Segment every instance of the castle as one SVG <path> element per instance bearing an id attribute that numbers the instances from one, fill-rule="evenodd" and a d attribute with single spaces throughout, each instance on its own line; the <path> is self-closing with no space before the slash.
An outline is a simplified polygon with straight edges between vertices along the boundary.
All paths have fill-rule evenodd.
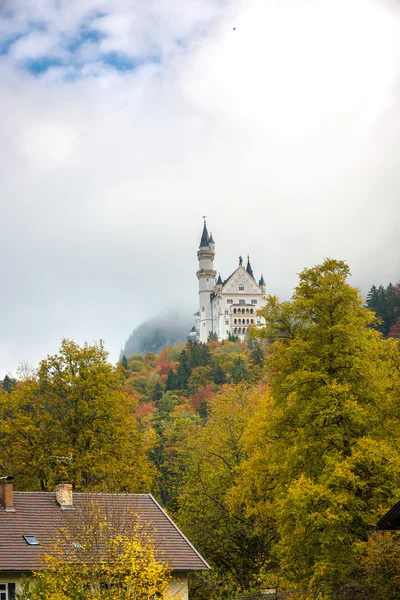
<path id="1" fill-rule="evenodd" d="M 215 244 L 212 233 L 208 234 L 205 218 L 199 249 L 197 253 L 199 264 L 197 275 L 199 283 L 199 310 L 195 315 L 195 325 L 191 332 L 190 338 L 204 343 L 208 341 L 210 334 L 216 334 L 219 341 L 227 339 L 231 336 L 237 336 L 244 341 L 248 330 L 253 325 L 260 325 L 265 321 L 257 315 L 257 310 L 265 305 L 266 297 L 266 289 L 263 274 L 257 284 L 248 256 L 246 269 L 243 265 L 242 257 L 239 257 L 239 264 L 235 271 L 224 281 L 219 276 L 217 281 L 214 268 Z"/>

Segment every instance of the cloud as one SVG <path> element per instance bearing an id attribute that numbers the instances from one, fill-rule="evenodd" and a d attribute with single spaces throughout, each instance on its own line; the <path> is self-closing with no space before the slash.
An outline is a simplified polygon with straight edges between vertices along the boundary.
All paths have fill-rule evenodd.
<path id="1" fill-rule="evenodd" d="M 269 292 L 288 298 L 300 270 L 329 256 L 349 260 L 354 282 L 366 291 L 373 284 L 399 280 L 400 262 L 398 250 L 400 125 L 400 17 L 395 5 L 372 1 L 317 0 L 268 2 L 264 0 L 221 2 L 210 0 L 94 1 L 67 2 L 12 0 L 0 22 L 0 34 L 9 44 L 0 59 L 0 111 L 5 117 L 0 122 L 0 189 L 2 224 L 0 250 L 3 261 L 0 307 L 2 339 L 0 376 L 25 358 L 34 363 L 57 348 L 62 335 L 88 341 L 104 338 L 115 360 L 127 336 L 142 321 L 171 308 L 197 310 L 196 252 L 201 230 L 201 215 L 205 213 L 217 244 L 216 268 L 225 277 L 235 268 L 239 254 L 250 253 L 256 277 L 263 271 Z M 31 66 L 41 60 L 49 60 L 40 71 Z"/>

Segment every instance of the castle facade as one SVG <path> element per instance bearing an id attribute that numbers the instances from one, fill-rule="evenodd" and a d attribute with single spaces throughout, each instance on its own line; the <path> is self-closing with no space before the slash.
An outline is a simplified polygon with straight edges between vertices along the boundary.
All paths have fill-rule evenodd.
<path id="1" fill-rule="evenodd" d="M 208 234 L 207 226 L 205 220 L 199 248 L 197 254 L 199 265 L 197 276 L 199 283 L 199 309 L 195 316 L 195 325 L 191 332 L 191 338 L 204 343 L 208 341 L 210 334 L 215 334 L 220 341 L 227 339 L 231 336 L 237 336 L 244 341 L 249 328 L 253 325 L 259 325 L 264 322 L 263 318 L 257 315 L 257 311 L 265 305 L 266 299 L 266 288 L 263 274 L 257 284 L 248 256 L 246 269 L 243 265 L 242 257 L 239 257 L 239 265 L 227 279 L 222 280 L 220 274 L 216 280 L 217 273 L 214 269 L 215 243 L 212 234 Z"/>

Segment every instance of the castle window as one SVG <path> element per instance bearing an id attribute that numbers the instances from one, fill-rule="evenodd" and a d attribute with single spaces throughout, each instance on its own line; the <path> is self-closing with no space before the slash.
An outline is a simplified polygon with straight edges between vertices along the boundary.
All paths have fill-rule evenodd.
<path id="1" fill-rule="evenodd" d="M 249 314 L 249 310 L 248 307 L 246 310 L 246 314 Z"/>
<path id="2" fill-rule="evenodd" d="M 227 304 L 233 304 L 233 300 L 231 299 L 227 299 Z"/>
<path id="3" fill-rule="evenodd" d="M 229 313 L 229 312 L 226 308 L 225 310 L 225 315 L 228 315 Z"/>
<path id="4" fill-rule="evenodd" d="M 237 324 L 237 319 L 234 319 L 234 324 Z"/>
<path id="5" fill-rule="evenodd" d="M 239 285 L 239 291 L 244 291 L 244 285 Z"/>
<path id="6" fill-rule="evenodd" d="M 245 304 L 245 299 L 239 299 L 239 304 Z"/>
<path id="7" fill-rule="evenodd" d="M 234 328 L 234 332 L 236 335 L 237 331 L 237 328 Z"/>
<path id="8" fill-rule="evenodd" d="M 242 311 L 242 314 L 245 314 L 245 309 L 242 309 L 241 313 Z"/>
<path id="9" fill-rule="evenodd" d="M 252 309 L 250 309 L 250 314 L 253 314 L 254 312 L 254 310 Z"/>
<path id="10" fill-rule="evenodd" d="M 202 306 L 201 309 L 202 312 L 206 311 L 205 310 L 205 306 Z"/>
<path id="11" fill-rule="evenodd" d="M 252 320 L 254 319 L 251 319 L 251 323 L 252 325 L 254 321 Z"/>
<path id="12" fill-rule="evenodd" d="M 226 319 L 225 321 L 225 325 L 229 325 L 229 320 Z"/>
<path id="13" fill-rule="evenodd" d="M 251 302 L 251 304 L 256 305 L 257 303 L 257 299 L 252 299 Z"/>
<path id="14" fill-rule="evenodd" d="M 235 314 L 237 313 L 237 309 L 235 307 L 233 310 L 234 315 Z"/>
<path id="15" fill-rule="evenodd" d="M 249 319 L 247 319 L 246 323 L 249 324 Z"/>
<path id="16" fill-rule="evenodd" d="M 261 324 L 260 323 L 260 319 L 257 319 L 257 325 Z"/>

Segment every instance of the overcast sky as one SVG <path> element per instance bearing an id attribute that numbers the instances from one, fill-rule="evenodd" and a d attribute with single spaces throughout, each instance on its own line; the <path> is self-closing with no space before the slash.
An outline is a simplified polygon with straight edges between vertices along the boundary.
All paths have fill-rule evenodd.
<path id="1" fill-rule="evenodd" d="M 0 378 L 24 360 L 36 366 L 40 359 L 56 351 L 63 336 L 82 342 L 104 339 L 114 361 L 135 325 L 174 306 L 193 313 L 197 308 L 196 256 L 204 213 L 216 243 L 216 269 L 226 278 L 237 265 L 239 254 L 250 254 L 256 276 L 263 272 L 268 291 L 285 299 L 291 296 L 298 272 L 328 256 L 348 261 L 353 274 L 352 282 L 366 292 L 372 285 L 400 280 L 400 5 L 392 0 L 197 0 L 0 0 L 0 189 L 1 215 Z"/>

